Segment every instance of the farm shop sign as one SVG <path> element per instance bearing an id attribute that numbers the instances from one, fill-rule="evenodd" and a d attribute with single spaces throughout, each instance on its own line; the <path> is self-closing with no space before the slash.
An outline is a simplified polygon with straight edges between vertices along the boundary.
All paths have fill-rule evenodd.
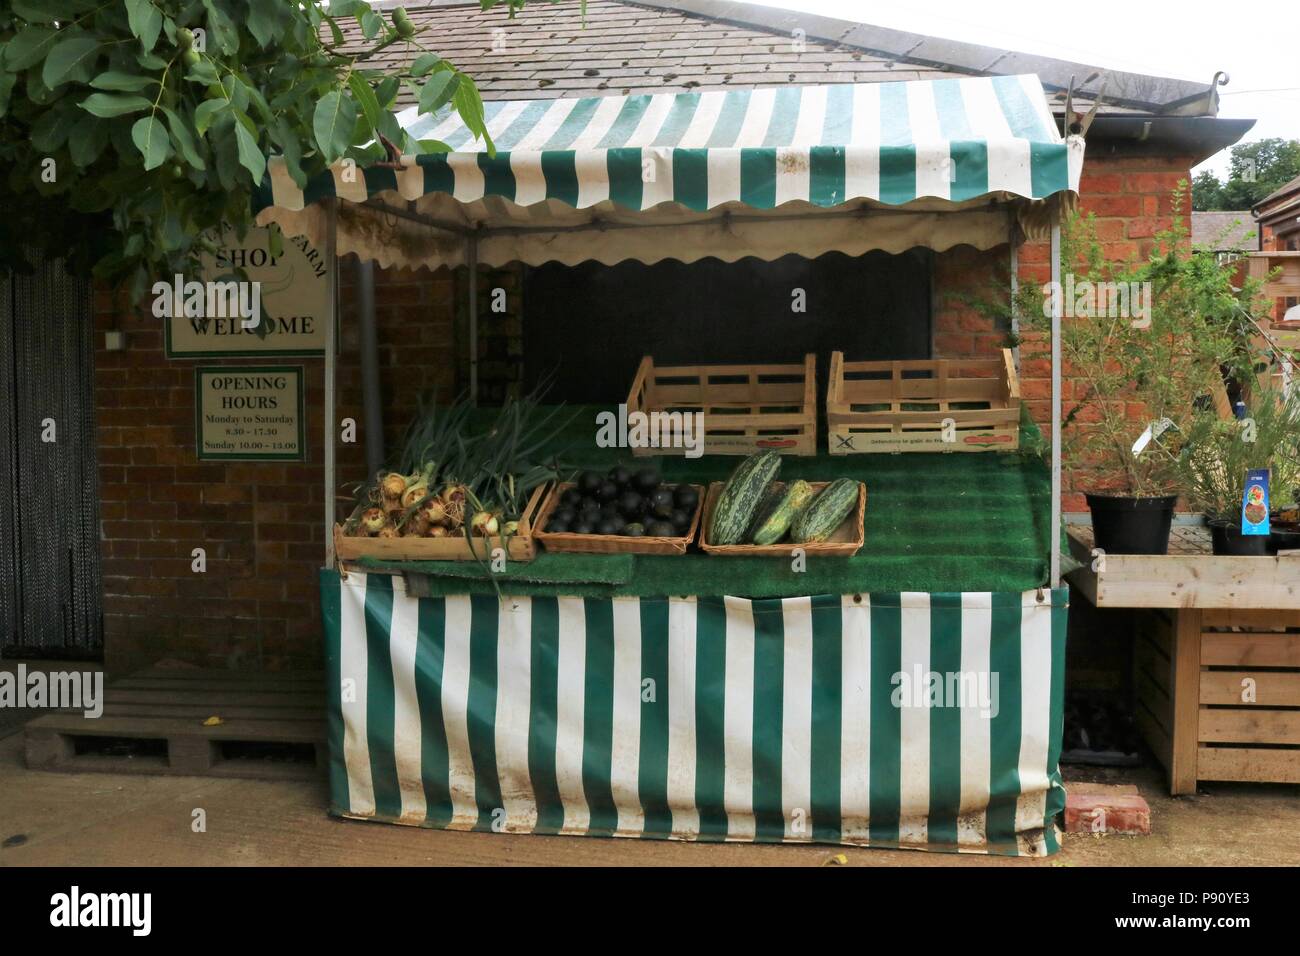
<path id="1" fill-rule="evenodd" d="M 304 460 L 303 368 L 299 366 L 277 367 L 201 367 L 196 370 L 196 440 L 198 460 Z"/>
<path id="2" fill-rule="evenodd" d="M 226 231 L 216 255 L 204 255 L 200 285 L 237 281 L 234 270 L 243 267 L 248 283 L 257 282 L 260 288 L 260 323 L 250 328 L 238 313 L 222 308 L 209 313 L 207 301 L 197 296 L 183 298 L 165 321 L 167 357 L 172 358 L 254 355 L 323 355 L 330 318 L 328 263 L 323 255 L 303 237 L 281 237 L 279 255 L 272 255 L 269 228 L 252 228 L 241 242 L 234 231 Z"/>

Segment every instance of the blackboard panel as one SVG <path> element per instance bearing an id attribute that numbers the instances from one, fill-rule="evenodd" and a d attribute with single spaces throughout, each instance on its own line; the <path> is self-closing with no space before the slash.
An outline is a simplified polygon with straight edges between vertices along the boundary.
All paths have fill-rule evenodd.
<path id="1" fill-rule="evenodd" d="M 793 255 L 769 262 L 750 258 L 730 264 L 711 258 L 688 264 L 670 260 L 651 265 L 628 261 L 612 267 L 590 262 L 574 267 L 553 263 L 528 269 L 525 280 L 524 357 L 527 386 L 555 371 L 548 399 L 570 402 L 617 402 L 625 399 L 641 355 L 651 354 L 658 364 L 692 364 L 798 362 L 809 350 L 818 354 L 819 395 L 823 394 L 831 350 L 841 349 L 852 360 L 929 358 L 930 354 L 930 252 L 918 249 L 899 255 L 875 252 L 855 258 L 834 252 L 812 260 Z M 792 312 L 795 288 L 806 293 L 806 312 Z"/>

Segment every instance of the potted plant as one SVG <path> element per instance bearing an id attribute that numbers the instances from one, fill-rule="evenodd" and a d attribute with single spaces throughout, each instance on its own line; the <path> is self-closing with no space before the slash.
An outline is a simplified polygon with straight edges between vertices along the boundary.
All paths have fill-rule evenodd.
<path id="1" fill-rule="evenodd" d="M 1165 554 L 1181 476 L 1174 464 L 1198 409 L 1226 407 L 1225 377 L 1246 380 L 1253 357 L 1249 336 L 1251 308 L 1261 284 L 1249 281 L 1238 287 L 1235 266 L 1190 245 L 1181 210 L 1184 191 L 1176 192 L 1172 228 L 1158 234 L 1146 261 L 1119 263 L 1105 260 L 1092 217 L 1072 217 L 1063 232 L 1061 289 L 1030 289 L 1018 307 L 1032 329 L 1048 329 L 1053 294 L 1062 297 L 1061 342 L 1066 379 L 1074 383 L 1073 394 L 1067 392 L 1062 437 L 1064 457 L 1077 486 L 1083 485 L 1092 516 L 1096 546 L 1111 553 Z"/>
<path id="2" fill-rule="evenodd" d="M 1214 554 L 1261 555 L 1277 550 L 1277 542 L 1267 536 L 1241 534 L 1241 511 L 1248 470 L 1269 468 L 1270 498 L 1280 513 L 1296 507 L 1300 476 L 1300 391 L 1293 390 L 1289 397 L 1269 387 L 1254 388 L 1241 420 L 1224 420 L 1209 410 L 1199 410 L 1189 423 L 1180 454 L 1172 462 L 1189 501 L 1201 509 L 1211 530 Z"/>

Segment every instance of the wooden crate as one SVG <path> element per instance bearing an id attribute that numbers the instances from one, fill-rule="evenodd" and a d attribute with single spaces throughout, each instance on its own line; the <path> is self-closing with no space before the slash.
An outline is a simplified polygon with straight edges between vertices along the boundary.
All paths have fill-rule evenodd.
<path id="1" fill-rule="evenodd" d="M 1180 608 L 1143 611 L 1137 618 L 1134 646 L 1135 719 L 1141 734 L 1170 775 L 1173 794 L 1195 793 L 1197 781 L 1300 783 L 1300 643 L 1300 610 L 1241 610 Z"/>
<path id="2" fill-rule="evenodd" d="M 1230 611 L 1208 610 L 1201 613 L 1196 775 L 1199 780 L 1300 783 L 1300 682 L 1300 611 Z"/>
<path id="3" fill-rule="evenodd" d="M 78 711 L 58 711 L 34 719 L 24 727 L 26 764 L 29 768 L 74 772 L 174 774 L 273 779 L 314 778 L 327 767 L 325 689 L 323 674 L 300 672 L 269 674 L 207 669 L 168 669 L 154 668 L 116 681 L 105 687 L 102 716 L 90 719 Z M 222 722 L 209 726 L 204 722 L 218 716 Z"/>
<path id="4" fill-rule="evenodd" d="M 728 556 L 767 557 L 790 557 L 797 548 L 809 556 L 850 557 L 856 554 L 864 545 L 864 525 L 866 498 L 866 485 L 860 481 L 858 500 L 854 509 L 826 541 L 800 543 L 787 541 L 769 545 L 742 544 L 726 545 L 711 544 L 708 539 L 707 530 L 713 512 L 725 483 L 715 482 L 710 484 L 704 503 L 704 514 L 699 546 L 708 554 Z M 827 486 L 828 482 L 810 482 L 811 487 L 818 492 Z"/>
<path id="5" fill-rule="evenodd" d="M 832 352 L 826 403 L 829 452 L 834 455 L 907 452 L 1003 451 L 1019 447 L 1020 402 L 1019 382 L 1010 350 L 1003 349 L 1001 359 L 846 362 L 841 352 Z"/>
<path id="6" fill-rule="evenodd" d="M 812 456 L 817 452 L 816 356 L 808 353 L 801 364 L 757 365 L 656 366 L 651 356 L 642 359 L 627 399 L 627 413 L 703 413 L 703 454 L 748 455 L 769 448 L 785 454 Z M 681 448 L 637 447 L 632 452 L 640 456 L 680 452 Z M 680 430 L 679 419 L 672 427 Z"/>
<path id="7" fill-rule="evenodd" d="M 336 557 L 341 561 L 353 561 L 365 557 L 388 561 L 422 561 L 426 560 L 487 561 L 493 549 L 501 546 L 499 537 L 486 538 L 475 536 L 473 540 L 475 551 L 470 551 L 470 543 L 460 534 L 440 538 L 414 537 L 385 538 L 345 536 L 340 525 L 335 525 L 334 532 Z M 518 533 L 507 539 L 507 560 L 525 562 L 533 560 L 536 555 L 533 529 L 540 506 L 545 496 L 546 486 L 540 486 L 531 494 L 520 519 Z"/>
<path id="8" fill-rule="evenodd" d="M 547 496 L 537 519 L 534 534 L 545 550 L 557 552 L 659 554 L 684 554 L 696 535 L 703 506 L 704 488 L 693 484 L 701 499 L 694 512 L 689 530 L 685 536 L 669 537 L 629 537 L 617 535 L 592 535 L 567 532 L 547 532 L 546 527 L 554 510 L 558 507 L 561 495 L 568 489 L 574 487 L 573 483 L 560 483 L 555 486 Z"/>

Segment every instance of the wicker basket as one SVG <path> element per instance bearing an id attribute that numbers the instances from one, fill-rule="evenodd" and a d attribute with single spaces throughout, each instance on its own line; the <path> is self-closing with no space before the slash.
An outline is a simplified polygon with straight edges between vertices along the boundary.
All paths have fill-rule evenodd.
<path id="1" fill-rule="evenodd" d="M 704 487 L 692 484 L 701 497 L 701 503 L 696 507 L 687 535 L 679 537 L 663 537 L 580 534 L 568 532 L 546 532 L 545 528 L 564 491 L 574 486 L 571 482 L 554 485 L 542 506 L 536 522 L 535 538 L 540 541 L 546 550 L 556 552 L 657 554 L 684 554 L 696 535 L 702 510 Z"/>
<path id="2" fill-rule="evenodd" d="M 335 553 L 339 561 L 350 561 L 365 557 L 388 561 L 452 560 L 456 561 L 489 560 L 493 549 L 501 546 L 500 539 L 475 536 L 473 540 L 474 551 L 470 551 L 470 544 L 461 533 L 440 538 L 418 537 L 385 538 L 345 536 L 341 524 L 334 527 Z M 536 554 L 533 530 L 540 506 L 545 496 L 546 486 L 538 486 L 530 496 L 519 522 L 518 532 L 506 540 L 506 561 L 532 561 Z"/>
<path id="3" fill-rule="evenodd" d="M 999 360 L 933 360 L 878 362 L 845 362 L 841 352 L 833 352 L 827 393 L 828 449 L 832 455 L 905 452 L 971 452 L 1015 450 L 1019 444 L 1020 400 L 1019 382 L 1010 350 L 1004 349 Z"/>
<path id="4" fill-rule="evenodd" d="M 707 553 L 728 556 L 742 556 L 777 557 L 792 556 L 795 549 L 800 549 L 808 556 L 852 557 L 861 549 L 864 543 L 864 525 L 866 498 L 866 485 L 860 481 L 858 501 L 853 511 L 825 541 L 800 543 L 785 541 L 770 545 L 741 544 L 717 545 L 709 543 L 707 531 L 712 514 L 725 483 L 716 481 L 710 485 L 704 504 L 703 522 L 700 534 L 700 547 Z M 811 487 L 818 492 L 827 486 L 828 482 L 810 482 Z"/>
<path id="5" fill-rule="evenodd" d="M 816 357 L 809 353 L 801 364 L 763 365 L 656 366 L 651 357 L 643 357 L 627 400 L 627 413 L 703 413 L 703 450 L 704 454 L 747 455 L 770 448 L 792 455 L 815 455 L 817 442 L 816 377 Z M 634 447 L 634 455 L 657 455 L 674 449 L 660 447 Z M 680 420 L 667 427 L 680 435 Z M 657 438 L 661 431 L 652 428 L 650 433 Z"/>

